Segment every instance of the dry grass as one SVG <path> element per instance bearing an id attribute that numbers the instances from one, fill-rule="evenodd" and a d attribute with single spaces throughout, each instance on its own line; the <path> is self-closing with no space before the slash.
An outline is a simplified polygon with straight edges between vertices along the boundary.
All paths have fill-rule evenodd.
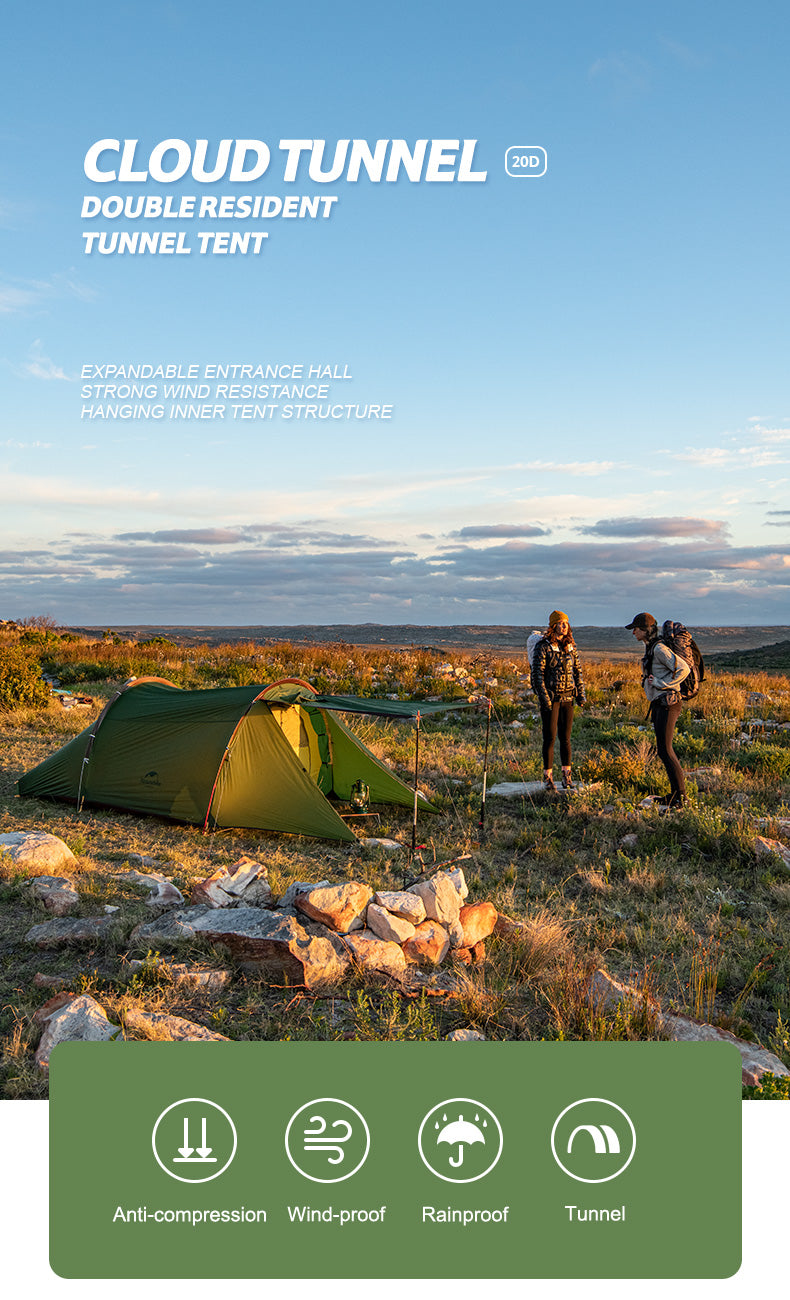
<path id="1" fill-rule="evenodd" d="M 576 715 L 573 738 L 576 770 L 601 784 L 555 803 L 489 800 L 484 839 L 478 828 L 484 718 L 473 712 L 425 721 L 421 736 L 421 783 L 440 811 L 420 821 L 424 869 L 461 857 L 473 901 L 487 898 L 521 925 L 516 938 L 490 940 L 485 964 L 464 970 L 459 999 L 416 1001 L 359 978 L 331 997 L 278 988 L 237 973 L 219 998 L 173 983 L 168 966 L 173 956 L 215 967 L 221 960 L 207 945 L 168 951 L 130 978 L 128 960 L 148 953 L 129 938 L 134 924 L 151 916 L 145 893 L 120 878 L 132 852 L 151 856 L 187 897 L 194 882 L 247 854 L 265 863 L 275 894 L 297 879 L 363 880 L 378 888 L 400 888 L 407 859 L 344 845 L 237 829 L 213 834 L 144 817 L 15 798 L 16 779 L 89 723 L 120 679 L 146 672 L 189 686 L 228 685 L 298 675 L 331 692 L 465 698 L 496 676 L 488 781 L 536 779 L 540 771 L 540 727 L 521 663 L 458 654 L 282 644 L 188 647 L 67 641 L 45 637 L 28 648 L 75 688 L 95 697 L 92 710 L 67 712 L 55 703 L 0 713 L 0 831 L 46 829 L 64 838 L 78 857 L 74 878 L 81 896 L 80 915 L 97 915 L 108 905 L 120 907 L 114 935 L 88 948 L 39 953 L 24 942 L 27 929 L 47 916 L 18 876 L 0 881 L 0 1083 L 8 1096 L 44 1096 L 47 1085 L 31 1060 L 40 1033 L 31 1017 L 51 992 L 32 986 L 36 971 L 61 977 L 73 992 L 92 992 L 116 1021 L 126 1006 L 167 1010 L 234 1038 L 439 1037 L 468 1024 L 495 1038 L 620 1038 L 656 1036 L 652 995 L 668 1006 L 715 1021 L 775 1047 L 790 1066 L 786 1027 L 790 1022 L 790 879 L 778 860 L 755 857 L 754 834 L 776 835 L 790 803 L 789 733 L 770 728 L 751 746 L 731 747 L 751 722 L 790 722 L 790 680 L 778 676 L 713 674 L 678 726 L 678 751 L 687 767 L 718 766 L 721 776 L 682 813 L 669 818 L 637 811 L 641 797 L 664 787 L 664 774 L 653 753 L 635 663 L 585 663 L 590 705 Z M 413 730 L 409 724 L 354 719 L 353 728 L 377 755 L 407 776 L 413 768 Z M 637 987 L 638 996 L 613 1011 L 590 1001 L 589 976 L 598 965 Z M 410 842 L 410 810 L 382 808 L 373 833 Z M 636 833 L 636 844 L 624 849 L 623 836 Z M 462 673 L 439 671 L 448 660 Z"/>

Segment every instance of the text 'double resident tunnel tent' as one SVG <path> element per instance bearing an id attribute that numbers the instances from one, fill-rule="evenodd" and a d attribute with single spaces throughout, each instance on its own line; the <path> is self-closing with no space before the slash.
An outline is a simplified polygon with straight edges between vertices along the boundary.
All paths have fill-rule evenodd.
<path id="1" fill-rule="evenodd" d="M 364 780 L 373 802 L 413 806 L 416 792 L 379 761 L 337 716 L 338 711 L 415 719 L 439 711 L 468 706 L 466 701 L 439 704 L 318 695 L 308 684 L 291 678 L 273 684 L 186 691 L 163 679 L 142 677 L 128 682 L 115 694 L 92 725 L 18 780 L 18 794 L 155 815 L 211 828 L 246 827 L 352 841 L 356 838 L 330 801 L 350 800 L 353 783 Z M 430 811 L 430 804 L 417 796 L 417 806 Z"/>

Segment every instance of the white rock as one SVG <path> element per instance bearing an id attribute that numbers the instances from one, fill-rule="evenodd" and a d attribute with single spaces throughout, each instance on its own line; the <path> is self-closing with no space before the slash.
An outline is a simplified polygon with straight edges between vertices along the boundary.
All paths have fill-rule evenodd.
<path id="1" fill-rule="evenodd" d="M 57 1044 L 67 1041 L 107 1041 L 121 1034 L 119 1026 L 111 1024 L 101 1006 L 87 994 L 73 997 L 69 1002 L 54 1010 L 46 1019 L 44 1031 L 34 1057 L 41 1070 L 48 1071 L 50 1053 Z"/>
<path id="2" fill-rule="evenodd" d="M 424 920 L 426 915 L 424 905 L 421 899 L 408 891 L 378 891 L 374 896 L 374 903 L 391 913 L 404 919 L 416 926 Z"/>
<path id="3" fill-rule="evenodd" d="M 451 1032 L 445 1036 L 445 1041 L 486 1041 L 485 1035 L 470 1028 L 461 1028 Z"/>
<path id="4" fill-rule="evenodd" d="M 367 908 L 367 925 L 381 940 L 401 944 L 414 935 L 415 931 L 415 925 L 399 916 L 391 913 L 372 902 Z"/>
<path id="5" fill-rule="evenodd" d="M 448 926 L 458 920 L 461 904 L 461 899 L 454 882 L 447 872 L 440 871 L 426 881 L 420 881 L 409 887 L 409 891 L 420 897 L 424 904 L 427 918 Z"/>
<path id="6" fill-rule="evenodd" d="M 62 839 L 45 832 L 11 832 L 0 835 L 0 863 L 24 870 L 31 874 L 46 871 L 56 874 L 61 868 L 70 866 L 76 862 L 75 856 Z"/>

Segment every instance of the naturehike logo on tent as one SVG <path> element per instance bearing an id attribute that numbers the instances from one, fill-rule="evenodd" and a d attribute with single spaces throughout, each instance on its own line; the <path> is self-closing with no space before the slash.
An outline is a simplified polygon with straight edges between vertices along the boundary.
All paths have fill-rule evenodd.
<path id="1" fill-rule="evenodd" d="M 141 783 L 150 786 L 160 786 L 161 783 L 158 772 L 153 770 L 148 772 L 143 776 L 141 778 Z"/>

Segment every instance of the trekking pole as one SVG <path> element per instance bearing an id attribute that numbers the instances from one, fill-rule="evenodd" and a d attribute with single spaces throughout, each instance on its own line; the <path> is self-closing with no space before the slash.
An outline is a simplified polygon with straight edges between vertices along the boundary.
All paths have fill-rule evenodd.
<path id="1" fill-rule="evenodd" d="M 490 725 L 492 702 L 490 696 L 487 700 L 487 714 L 483 769 L 482 794 L 479 822 L 480 836 L 482 842 L 485 838 L 485 815 L 487 783 L 487 771 L 489 747 Z"/>
<path id="2" fill-rule="evenodd" d="M 419 753 L 420 723 L 420 715 L 418 711 L 416 715 L 415 750 L 414 783 L 413 817 L 410 862 L 415 857 L 417 845 L 417 823 L 418 801 L 418 775 Z"/>

